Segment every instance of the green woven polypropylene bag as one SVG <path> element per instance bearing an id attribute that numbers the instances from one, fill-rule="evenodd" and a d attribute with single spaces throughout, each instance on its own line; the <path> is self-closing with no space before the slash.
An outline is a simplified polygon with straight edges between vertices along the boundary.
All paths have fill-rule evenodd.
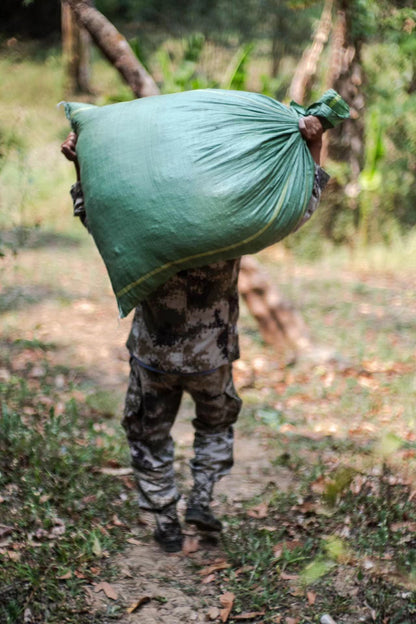
<path id="1" fill-rule="evenodd" d="M 147 98 L 100 107 L 82 103 L 65 103 L 66 115 L 78 136 L 77 149 L 89 227 L 107 268 L 122 317 L 167 279 L 180 270 L 259 251 L 289 234 L 302 218 L 311 195 L 314 176 L 314 163 L 298 128 L 298 117 L 310 113 L 297 105 L 288 107 L 268 97 L 252 93 L 208 89 Z M 332 125 L 348 116 L 348 108 L 339 95 L 331 90 L 314 107 L 314 115 L 321 115 Z"/>

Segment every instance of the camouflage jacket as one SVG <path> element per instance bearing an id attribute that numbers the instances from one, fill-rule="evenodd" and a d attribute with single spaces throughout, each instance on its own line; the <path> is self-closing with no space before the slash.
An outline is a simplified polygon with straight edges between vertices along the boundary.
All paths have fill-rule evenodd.
<path id="1" fill-rule="evenodd" d="M 127 344 L 129 351 L 141 364 L 159 371 L 185 373 L 207 372 L 231 362 L 239 357 L 237 322 L 239 311 L 239 302 L 237 285 L 240 259 L 214 263 L 200 268 L 180 271 L 137 306 Z"/>

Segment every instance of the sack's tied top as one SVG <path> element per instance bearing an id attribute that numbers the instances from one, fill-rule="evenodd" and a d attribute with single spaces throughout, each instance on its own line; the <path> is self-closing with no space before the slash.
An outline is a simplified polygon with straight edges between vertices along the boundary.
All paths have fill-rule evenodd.
<path id="1" fill-rule="evenodd" d="M 292 100 L 290 104 L 291 108 L 301 117 L 311 115 L 319 117 L 325 130 L 333 128 L 342 122 L 350 116 L 349 107 L 339 94 L 334 89 L 328 89 L 319 100 L 306 108 Z"/>

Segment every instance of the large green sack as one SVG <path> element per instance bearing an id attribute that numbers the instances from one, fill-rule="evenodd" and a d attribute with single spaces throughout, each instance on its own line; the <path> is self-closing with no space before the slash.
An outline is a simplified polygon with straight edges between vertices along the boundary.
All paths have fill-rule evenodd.
<path id="1" fill-rule="evenodd" d="M 335 91 L 327 92 L 320 101 L 306 110 L 295 104 L 288 107 L 268 97 L 253 93 L 208 89 L 147 98 L 100 107 L 82 103 L 65 103 L 66 115 L 78 136 L 77 149 L 89 227 L 107 268 L 118 303 L 121 316 L 126 316 L 133 307 L 178 271 L 258 251 L 281 239 L 294 230 L 301 219 L 311 196 L 314 177 L 314 162 L 298 128 L 299 117 L 311 113 L 321 116 L 330 127 L 348 116 L 348 107 Z"/>

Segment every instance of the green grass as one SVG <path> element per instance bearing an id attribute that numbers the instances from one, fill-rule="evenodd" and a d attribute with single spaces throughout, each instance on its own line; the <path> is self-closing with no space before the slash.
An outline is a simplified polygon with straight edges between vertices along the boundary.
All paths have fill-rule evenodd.
<path id="1" fill-rule="evenodd" d="M 109 581 L 117 571 L 108 564 L 108 558 L 123 546 L 137 515 L 135 495 L 123 480 L 103 474 L 99 470 L 106 466 L 127 466 L 129 462 L 121 428 L 107 419 L 96 409 L 93 417 L 72 398 L 59 407 L 60 393 L 55 383 L 58 374 L 67 379 L 71 390 L 71 371 L 61 367 L 51 368 L 44 357 L 53 346 L 35 341 L 22 341 L 3 346 L 2 352 L 13 358 L 24 350 L 31 358 L 25 371 L 18 375 L 11 373 L 7 380 L 0 382 L 2 425 L 0 432 L 0 505 L 3 525 L 8 527 L 0 549 L 0 622 L 15 624 L 22 621 L 25 609 L 29 608 L 35 621 L 60 623 L 68 621 L 85 623 L 99 620 L 85 612 L 84 586 L 101 578 Z M 43 371 L 41 377 L 32 377 L 33 363 Z M 10 360 L 2 359 L 0 367 L 8 367 Z"/>
<path id="2" fill-rule="evenodd" d="M 414 535 L 414 525 L 416 518 L 416 503 L 409 500 L 410 486 L 402 483 L 392 484 L 392 475 L 387 469 L 379 475 L 351 474 L 347 480 L 326 471 L 327 486 L 322 495 L 313 494 L 314 481 L 306 479 L 302 471 L 297 471 L 298 485 L 295 492 L 274 494 L 269 500 L 267 519 L 255 520 L 242 513 L 241 518 L 230 518 L 230 525 L 222 540 L 232 568 L 223 574 L 222 584 L 236 595 L 233 614 L 255 611 L 265 612 L 258 622 L 274 622 L 276 616 L 300 618 L 299 622 L 318 622 L 324 613 L 330 613 L 337 622 L 353 623 L 359 621 L 368 608 L 373 611 L 373 621 L 402 623 L 416 619 L 416 541 Z M 314 595 L 315 601 L 310 605 L 307 593 Z M 334 500 L 333 491 L 338 479 L 337 494 Z"/>

